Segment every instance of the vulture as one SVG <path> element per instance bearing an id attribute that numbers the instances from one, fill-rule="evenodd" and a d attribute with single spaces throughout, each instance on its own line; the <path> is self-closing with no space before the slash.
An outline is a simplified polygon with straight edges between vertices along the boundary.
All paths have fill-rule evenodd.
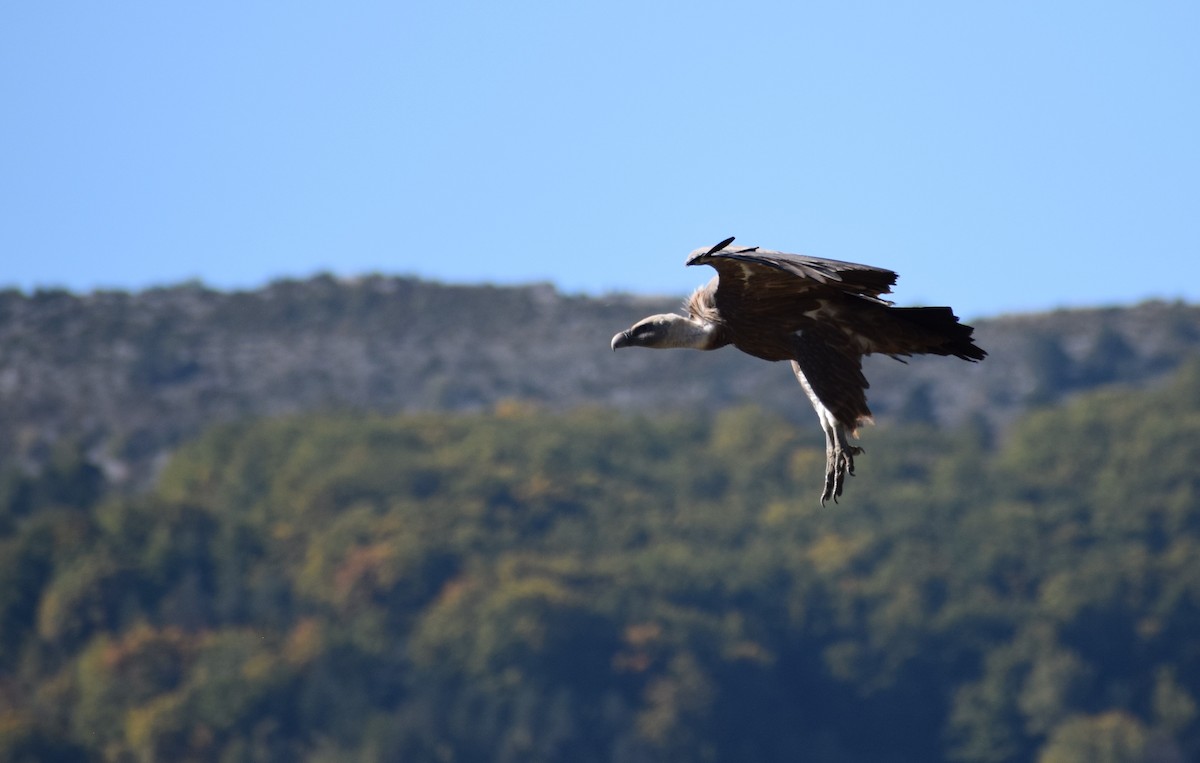
<path id="1" fill-rule="evenodd" d="M 869 385 L 860 367 L 862 356 L 880 352 L 899 360 L 917 354 L 951 355 L 972 362 L 982 360 L 987 354 L 972 341 L 973 327 L 960 323 L 950 307 L 896 307 L 880 296 L 889 293 L 898 276 L 891 270 L 854 263 L 778 252 L 754 247 L 732 247 L 732 236 L 712 247 L 693 250 L 685 264 L 712 266 L 718 274 L 685 301 L 686 314 L 652 314 L 611 338 L 612 350 L 627 347 L 717 349 L 728 345 L 767 361 L 787 361 L 815 409 L 826 438 L 826 472 L 820 503 L 842 496 L 846 474 L 854 475 L 854 459 L 863 449 L 849 444 L 848 437 L 857 437 L 859 426 L 872 421 L 864 392 Z"/>

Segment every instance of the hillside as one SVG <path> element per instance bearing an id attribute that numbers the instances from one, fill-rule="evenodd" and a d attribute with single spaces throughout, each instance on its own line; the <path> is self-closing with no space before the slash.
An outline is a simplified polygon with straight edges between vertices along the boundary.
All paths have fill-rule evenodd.
<path id="1" fill-rule="evenodd" d="M 488 409 L 503 400 L 521 400 L 556 410 L 588 405 L 635 410 L 722 408 L 751 401 L 803 423 L 813 415 L 786 368 L 763 363 L 730 350 L 714 353 L 609 352 L 610 335 L 650 312 L 675 309 L 679 301 L 615 295 L 599 298 L 563 295 L 547 284 L 521 287 L 453 286 L 378 275 L 349 281 L 324 276 L 300 281 L 281 281 L 255 291 L 221 292 L 190 284 L 135 293 L 0 292 L 0 459 L 29 468 L 46 463 L 56 443 L 66 440 L 81 444 L 114 482 L 144 482 L 175 446 L 215 422 L 309 411 L 366 410 L 381 412 Z M 946 359 L 915 359 L 906 366 L 886 358 L 869 358 L 870 402 L 882 426 L 908 420 L 953 423 L 980 416 L 1001 427 L 1023 410 L 1104 384 L 1152 385 L 1198 349 L 1200 307 L 1149 302 L 1135 307 L 1015 316 L 976 321 L 978 340 L 991 356 L 977 367 Z"/>
<path id="2" fill-rule="evenodd" d="M 821 508 L 814 498 L 824 454 L 786 421 L 750 405 L 710 415 L 628 415 L 598 409 L 553 413 L 513 405 L 473 414 L 309 415 L 219 425 L 178 449 L 152 490 L 101 496 L 94 467 L 60 458 L 44 476 L 0 479 L 0 761 L 59 761 L 594 763 L 833 761 L 884 763 L 1173 763 L 1200 760 L 1200 366 L 1196 361 L 1150 391 L 1105 390 L 1016 418 L 1003 441 L 987 448 L 977 427 L 939 430 L 917 424 L 880 429 L 843 505 Z"/>

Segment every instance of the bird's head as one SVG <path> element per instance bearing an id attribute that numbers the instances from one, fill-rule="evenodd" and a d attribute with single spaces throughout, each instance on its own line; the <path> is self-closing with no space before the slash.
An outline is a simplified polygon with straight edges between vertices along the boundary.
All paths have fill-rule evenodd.
<path id="1" fill-rule="evenodd" d="M 676 314 L 660 314 L 650 316 L 639 321 L 630 328 L 615 335 L 610 342 L 613 350 L 626 347 L 709 349 L 711 327 L 691 318 Z"/>

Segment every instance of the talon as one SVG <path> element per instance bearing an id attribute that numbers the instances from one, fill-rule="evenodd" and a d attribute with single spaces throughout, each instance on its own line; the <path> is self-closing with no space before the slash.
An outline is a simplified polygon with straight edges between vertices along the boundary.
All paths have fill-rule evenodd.
<path id="1" fill-rule="evenodd" d="M 854 476 L 855 472 L 854 463 L 854 456 L 864 453 L 862 448 L 841 442 L 836 437 L 827 442 L 827 458 L 824 488 L 821 495 L 821 504 L 823 508 L 831 497 L 837 505 L 840 496 L 843 492 L 846 475 Z"/>

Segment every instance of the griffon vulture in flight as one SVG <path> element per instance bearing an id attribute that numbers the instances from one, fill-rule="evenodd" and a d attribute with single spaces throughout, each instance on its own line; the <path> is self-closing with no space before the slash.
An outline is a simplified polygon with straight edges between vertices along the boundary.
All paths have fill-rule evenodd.
<path id="1" fill-rule="evenodd" d="M 859 425 L 872 420 L 864 392 L 869 385 L 861 370 L 861 356 L 879 352 L 898 359 L 916 354 L 952 355 L 970 361 L 981 361 L 987 353 L 972 342 L 973 327 L 960 323 L 949 307 L 897 308 L 879 296 L 888 293 L 898 277 L 894 271 L 865 265 L 778 252 L 752 247 L 731 247 L 732 237 L 712 247 L 697 249 L 688 257 L 686 265 L 711 265 L 719 274 L 685 300 L 687 315 L 667 314 L 650 316 L 612 337 L 612 349 L 627 347 L 714 349 L 729 345 L 767 361 L 790 361 L 793 371 L 814 406 L 826 437 L 826 474 L 820 503 L 842 495 L 846 473 L 854 475 L 854 457 L 863 450 L 848 443 L 847 434 L 856 437 Z"/>

